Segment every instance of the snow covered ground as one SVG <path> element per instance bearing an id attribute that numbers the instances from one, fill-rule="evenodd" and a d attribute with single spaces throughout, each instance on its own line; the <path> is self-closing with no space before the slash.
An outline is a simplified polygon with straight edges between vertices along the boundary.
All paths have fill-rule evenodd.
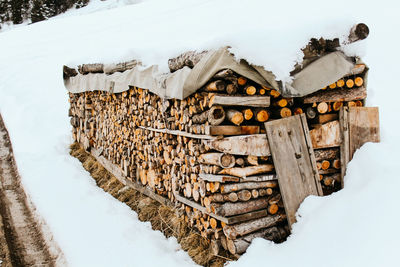
<path id="1" fill-rule="evenodd" d="M 345 189 L 328 197 L 308 197 L 300 208 L 298 221 L 288 241 L 279 245 L 260 239 L 254 241 L 246 254 L 231 266 L 269 265 L 282 266 L 398 266 L 400 231 L 397 223 L 400 218 L 396 208 L 400 202 L 400 176 L 398 172 L 400 144 L 398 105 L 400 94 L 397 83 L 399 54 L 397 46 L 399 39 L 394 32 L 400 25 L 397 15 L 400 5 L 395 1 L 340 1 L 325 3 L 316 0 L 272 3 L 260 0 L 242 1 L 228 1 L 170 0 L 166 1 L 151 1 L 120 7 L 116 6 L 135 2 L 97 2 L 84 9 L 73 11 L 48 21 L 0 32 L 0 110 L 10 134 L 23 184 L 65 255 L 70 266 L 185 266 L 194 264 L 186 253 L 180 250 L 175 238 L 165 239 L 160 232 L 152 231 L 149 223 L 139 222 L 134 212 L 99 189 L 77 160 L 68 155 L 68 146 L 71 141 L 68 113 L 68 101 L 62 78 L 62 66 L 93 62 L 117 62 L 121 60 L 140 59 L 146 64 L 159 64 L 166 69 L 167 59 L 189 49 L 204 49 L 230 45 L 235 54 L 257 64 L 264 65 L 281 79 L 286 79 L 295 61 L 301 58 L 300 49 L 312 37 L 344 36 L 354 22 L 363 22 L 370 26 L 370 36 L 359 44 L 346 48 L 347 52 L 361 55 L 370 68 L 368 106 L 380 106 L 381 132 L 381 144 L 366 144 L 350 163 L 345 181 Z"/>

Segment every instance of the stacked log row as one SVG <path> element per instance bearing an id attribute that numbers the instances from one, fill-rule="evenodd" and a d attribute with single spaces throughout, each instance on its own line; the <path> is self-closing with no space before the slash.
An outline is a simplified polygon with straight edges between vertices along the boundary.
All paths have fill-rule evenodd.
<path id="1" fill-rule="evenodd" d="M 340 154 L 341 137 L 339 121 L 339 112 L 341 107 L 359 107 L 363 106 L 367 96 L 366 85 L 366 66 L 363 64 L 357 64 L 350 73 L 337 81 L 308 96 L 301 98 L 309 124 L 311 137 L 319 140 L 318 144 L 313 143 L 321 184 L 325 195 L 340 190 L 342 185 Z"/>
<path id="2" fill-rule="evenodd" d="M 278 91 L 257 84 L 229 70 L 220 71 L 199 91 L 183 100 L 161 98 L 147 90 L 135 87 L 118 94 L 96 91 L 70 95 L 70 114 L 73 128 L 73 138 L 88 150 L 95 148 L 101 155 L 120 168 L 126 177 L 181 205 L 187 222 L 211 241 L 216 254 L 221 247 L 236 255 L 244 252 L 253 238 L 260 237 L 280 242 L 289 234 L 278 183 L 276 179 L 263 124 L 268 121 L 306 112 L 311 131 L 311 135 L 321 182 L 327 194 L 340 188 L 340 140 L 324 140 L 325 134 L 338 131 L 338 107 L 345 105 L 361 105 L 366 96 L 364 84 L 365 65 L 361 65 L 346 77 L 312 95 L 302 98 L 284 98 Z"/>

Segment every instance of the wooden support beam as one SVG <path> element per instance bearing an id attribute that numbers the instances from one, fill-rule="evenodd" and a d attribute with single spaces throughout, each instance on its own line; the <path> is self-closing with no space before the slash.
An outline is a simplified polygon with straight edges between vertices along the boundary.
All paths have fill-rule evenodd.
<path id="1" fill-rule="evenodd" d="M 94 149 L 96 148 L 91 148 L 90 154 L 94 157 L 95 157 L 98 162 L 108 171 L 112 174 L 123 184 L 130 187 L 139 192 L 157 201 L 162 204 L 167 206 L 174 207 L 173 203 L 168 199 L 161 196 L 155 193 L 151 190 L 150 189 L 135 182 L 130 181 L 124 174 L 124 172 L 116 165 L 112 163 L 106 159 L 102 156 L 100 156 L 101 151 Z"/>
<path id="2" fill-rule="evenodd" d="M 242 222 L 267 216 L 268 214 L 267 209 L 258 211 L 250 212 L 246 214 L 239 215 L 228 217 L 220 216 L 206 210 L 206 208 L 195 202 L 188 199 L 177 194 L 175 196 L 177 200 L 178 201 L 186 205 L 196 209 L 202 212 L 203 213 L 208 215 L 229 225 Z"/>

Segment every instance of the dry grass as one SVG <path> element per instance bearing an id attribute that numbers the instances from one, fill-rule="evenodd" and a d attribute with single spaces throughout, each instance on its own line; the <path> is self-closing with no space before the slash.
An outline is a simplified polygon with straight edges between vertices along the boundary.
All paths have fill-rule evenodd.
<path id="1" fill-rule="evenodd" d="M 77 143 L 70 145 L 70 154 L 80 160 L 84 168 L 89 172 L 96 182 L 99 187 L 130 207 L 130 208 L 138 213 L 138 218 L 142 221 L 150 221 L 153 229 L 161 231 L 167 237 L 173 236 L 176 237 L 183 250 L 187 251 L 190 257 L 198 264 L 205 266 L 223 266 L 226 261 L 222 258 L 213 256 L 210 250 L 210 244 L 208 240 L 202 237 L 195 231 L 189 228 L 185 222 L 183 216 L 178 214 L 175 209 L 162 205 L 158 202 L 122 184 Z"/>

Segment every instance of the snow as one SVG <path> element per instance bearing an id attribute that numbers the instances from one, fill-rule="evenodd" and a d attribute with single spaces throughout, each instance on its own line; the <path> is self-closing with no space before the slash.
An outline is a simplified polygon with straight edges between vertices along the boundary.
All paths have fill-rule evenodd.
<path id="1" fill-rule="evenodd" d="M 148 65 L 157 64 L 166 69 L 167 59 L 187 50 L 200 50 L 229 45 L 238 58 L 245 58 L 252 63 L 264 66 L 275 73 L 279 79 L 285 80 L 296 61 L 301 58 L 300 48 L 312 37 L 343 37 L 355 22 L 364 22 L 369 25 L 371 34 L 366 40 L 344 48 L 347 54 L 361 55 L 370 68 L 368 87 L 368 106 L 380 106 L 381 132 L 381 144 L 366 144 L 356 154 L 349 166 L 343 190 L 328 197 L 308 197 L 298 211 L 298 220 L 287 242 L 277 245 L 261 239 L 255 240 L 246 254 L 230 266 L 254 266 L 258 265 L 287 266 L 396 266 L 399 234 L 397 206 L 400 201 L 398 165 L 399 137 L 398 101 L 400 92 L 397 87 L 398 38 L 393 30 L 400 26 L 396 13 L 400 5 L 395 1 L 334 1 L 328 6 L 319 1 L 235 1 L 166 0 L 142 2 L 124 6 L 135 2 L 94 2 L 86 7 L 43 22 L 7 30 L 0 33 L 0 110 L 10 134 L 23 185 L 63 251 L 70 266 L 136 266 L 144 264 L 151 266 L 185 266 L 194 265 L 187 254 L 182 251 L 174 238 L 165 239 L 160 232 L 152 231 L 149 223 L 139 222 L 136 214 L 127 207 L 99 189 L 77 160 L 69 156 L 67 147 L 71 142 L 67 94 L 62 81 L 62 64 L 74 65 L 93 62 L 113 63 L 136 58 Z"/>

